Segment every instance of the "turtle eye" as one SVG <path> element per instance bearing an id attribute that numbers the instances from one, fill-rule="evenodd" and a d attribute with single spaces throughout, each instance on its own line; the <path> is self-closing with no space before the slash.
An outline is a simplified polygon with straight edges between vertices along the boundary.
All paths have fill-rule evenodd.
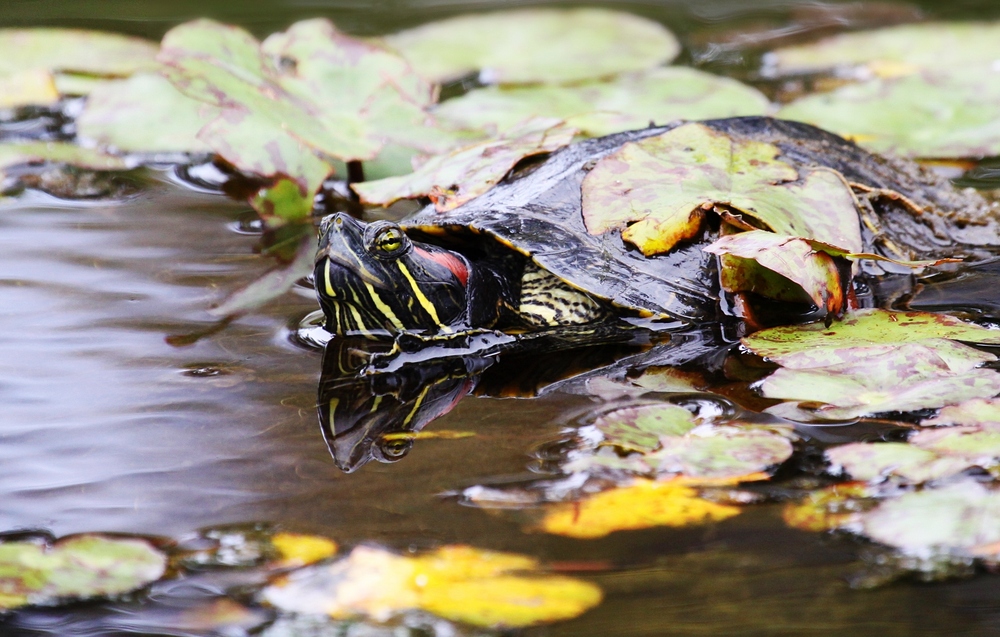
<path id="1" fill-rule="evenodd" d="M 370 251 L 377 256 L 394 256 L 402 251 L 406 246 L 408 242 L 407 238 L 400 228 L 394 224 L 380 227 L 371 235 L 368 243 Z"/>

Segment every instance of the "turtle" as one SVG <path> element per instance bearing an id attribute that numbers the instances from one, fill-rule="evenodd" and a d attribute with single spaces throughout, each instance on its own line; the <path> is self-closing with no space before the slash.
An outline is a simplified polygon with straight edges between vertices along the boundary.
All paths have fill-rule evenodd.
<path id="1" fill-rule="evenodd" d="M 718 222 L 666 254 L 649 258 L 623 242 L 619 233 L 590 234 L 581 214 L 581 182 L 600 159 L 626 144 L 670 131 L 683 121 L 581 141 L 515 169 L 493 189 L 443 215 L 431 204 L 397 223 L 385 220 L 363 223 L 341 212 L 323 219 L 315 267 L 315 285 L 328 330 L 336 334 L 390 335 L 404 332 L 452 334 L 478 328 L 525 330 L 568 325 L 584 325 L 605 320 L 636 319 L 693 324 L 717 321 L 721 316 L 716 258 L 702 249 L 718 237 Z M 969 253 L 1000 242 L 995 210 L 979 193 L 954 188 L 947 180 L 911 161 L 875 155 L 836 135 L 803 123 L 758 116 L 707 120 L 700 123 L 735 140 L 757 140 L 776 145 L 781 160 L 797 168 L 827 167 L 840 173 L 857 194 L 866 248 L 900 258 L 953 256 L 956 250 Z"/>

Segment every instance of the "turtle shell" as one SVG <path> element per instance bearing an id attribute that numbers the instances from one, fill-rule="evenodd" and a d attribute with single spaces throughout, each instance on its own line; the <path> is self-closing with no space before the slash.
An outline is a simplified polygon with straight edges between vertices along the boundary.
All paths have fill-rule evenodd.
<path id="1" fill-rule="evenodd" d="M 624 243 L 617 231 L 592 236 L 583 224 L 581 186 L 583 179 L 596 162 L 627 143 L 659 135 L 685 123 L 680 123 L 626 132 L 580 142 L 556 152 L 539 165 L 512 174 L 487 193 L 443 214 L 430 205 L 400 223 L 406 231 L 431 236 L 449 235 L 454 240 L 473 240 L 476 235 L 486 235 L 530 258 L 572 286 L 641 315 L 698 322 L 714 320 L 718 313 L 718 280 L 715 257 L 701 250 L 717 238 L 717 230 L 709 227 L 701 236 L 663 255 L 648 257 Z M 897 255 L 906 258 L 926 258 L 964 240 L 954 233 L 969 225 L 992 223 L 992 236 L 996 236 L 996 221 L 983 218 L 986 202 L 976 194 L 957 191 L 946 181 L 908 161 L 877 156 L 844 139 L 809 125 L 764 117 L 740 117 L 701 122 L 735 140 L 752 140 L 771 143 L 781 149 L 780 159 L 796 168 L 828 167 L 841 173 L 858 193 L 898 193 L 906 199 L 874 196 L 864 200 L 870 211 L 886 223 L 866 223 L 866 249 L 878 249 L 880 242 L 891 241 L 894 247 L 903 246 L 909 254 Z M 915 217 L 914 206 L 927 213 Z M 966 223 L 955 223 L 958 217 L 967 218 Z"/>

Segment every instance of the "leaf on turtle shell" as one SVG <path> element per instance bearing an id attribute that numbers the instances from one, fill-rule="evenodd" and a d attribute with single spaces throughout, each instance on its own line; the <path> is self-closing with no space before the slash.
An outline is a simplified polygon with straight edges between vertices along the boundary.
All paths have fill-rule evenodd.
<path id="1" fill-rule="evenodd" d="M 544 532 L 576 538 L 598 538 L 620 530 L 634 530 L 660 526 L 685 526 L 727 519 L 740 513 L 740 507 L 717 503 L 701 498 L 698 493 L 697 486 L 725 486 L 753 480 L 766 479 L 766 475 L 754 475 L 719 480 L 689 478 L 680 476 L 664 481 L 636 480 L 630 484 L 600 492 L 579 502 L 554 505 L 548 508 L 538 528 Z"/>
<path id="2" fill-rule="evenodd" d="M 980 398 L 969 400 L 957 405 L 949 406 L 942 408 L 935 417 L 923 420 L 920 425 L 928 426 L 951 425 L 979 425 L 992 428 L 1000 426 L 1000 398 L 992 398 L 986 399 Z"/>
<path id="3" fill-rule="evenodd" d="M 185 96 L 159 74 L 141 73 L 124 80 L 103 82 L 92 91 L 83 111 L 76 121 L 79 137 L 90 139 L 102 146 L 125 152 L 151 153 L 160 152 L 211 152 L 211 148 L 197 137 L 199 131 L 219 114 L 219 108 Z"/>
<path id="4" fill-rule="evenodd" d="M 1000 558 L 1000 492 L 987 488 L 975 480 L 968 479 L 932 489 L 906 493 L 882 503 L 876 508 L 861 515 L 859 519 L 859 530 L 871 539 L 896 548 L 905 554 L 926 557 L 945 555 L 957 557 L 982 557 L 995 561 Z"/>
<path id="5" fill-rule="evenodd" d="M 603 414 L 595 420 L 594 427 L 603 434 L 605 443 L 627 450 L 649 452 L 659 448 L 661 436 L 681 436 L 698 425 L 691 412 L 682 406 L 668 404 L 653 404 L 622 408 Z"/>
<path id="6" fill-rule="evenodd" d="M 552 152 L 570 143 L 576 131 L 553 119 L 534 119 L 523 123 L 499 137 L 460 148 L 449 153 L 430 158 L 411 174 L 351 185 L 364 203 L 387 205 L 399 199 L 427 196 L 433 201 L 439 212 L 446 212 L 486 192 L 502 179 L 521 159 L 534 155 Z"/>
<path id="7" fill-rule="evenodd" d="M 968 157 L 979 158 L 1000 154 L 1000 70 L 994 62 L 972 66 L 963 66 L 941 71 L 927 71 L 899 78 L 875 79 L 858 84 L 846 85 L 831 92 L 804 96 L 783 107 L 778 113 L 779 117 L 806 122 L 856 140 L 860 145 L 877 152 L 889 152 L 909 157 L 948 158 Z"/>
<path id="8" fill-rule="evenodd" d="M 165 572 L 166 556 L 142 539 L 109 537 L 98 535 L 81 535 L 62 539 L 50 545 L 28 542 L 0 542 L 0 609 L 6 610 L 28 605 L 43 605 L 123 594 L 139 588 L 159 578 Z"/>
<path id="9" fill-rule="evenodd" d="M 671 33 L 660 24 L 632 14 L 595 8 L 563 9 L 533 8 L 473 15 L 465 15 L 427 24 L 386 37 L 387 42 L 402 53 L 420 74 L 436 82 L 447 82 L 478 70 L 483 83 L 570 83 L 656 67 L 674 58 L 681 48 Z"/>
<path id="10" fill-rule="evenodd" d="M 975 465 L 961 456 L 945 456 L 911 444 L 886 442 L 887 443 L 853 443 L 836 447 L 825 452 L 833 473 L 845 472 L 856 480 L 869 481 L 879 481 L 891 475 L 901 478 L 907 482 L 917 484 L 944 478 L 960 473 Z"/>
<path id="11" fill-rule="evenodd" d="M 809 44 L 780 48 L 768 54 L 765 59 L 766 69 L 770 74 L 781 75 L 818 72 L 853 66 L 866 66 L 873 74 L 897 75 L 922 69 L 938 69 L 954 73 L 970 65 L 989 63 L 1000 58 L 1000 23 L 974 22 L 928 23 L 896 26 L 882 29 L 840 34 Z"/>
<path id="12" fill-rule="evenodd" d="M 282 610 L 310 614 L 323 613 L 335 618 L 362 616 L 384 621 L 401 612 L 419 609 L 450 619 L 485 627 L 518 627 L 572 618 L 598 604 L 602 596 L 600 589 L 590 583 L 567 577 L 542 574 L 538 561 L 526 556 L 480 550 L 464 546 L 446 546 L 416 558 L 400 556 L 378 548 L 362 546 L 354 549 L 348 556 L 330 564 L 305 568 L 279 579 L 262 592 L 265 599 Z"/>
<path id="13" fill-rule="evenodd" d="M 589 233 L 600 234 L 619 228 L 623 239 L 649 256 L 667 252 L 679 242 L 697 235 L 705 213 L 720 204 L 735 212 L 734 221 L 739 222 L 739 215 L 746 215 L 773 232 L 818 240 L 857 253 L 862 247 L 856 199 L 841 175 L 829 169 L 814 169 L 801 176 L 795 168 L 779 159 L 780 150 L 772 144 L 754 141 L 737 141 L 700 123 L 689 123 L 657 136 L 628 144 L 599 161 L 583 182 L 583 215 Z"/>
<path id="14" fill-rule="evenodd" d="M 607 81 L 594 81 L 568 86 L 538 85 L 514 87 L 490 87 L 475 89 L 459 97 L 446 101 L 435 108 L 434 113 L 443 122 L 470 129 L 491 129 L 503 131 L 530 117 L 554 117 L 564 119 L 568 125 L 578 128 L 583 135 L 594 137 L 646 127 L 652 122 L 662 124 L 681 119 L 704 119 L 765 114 L 769 104 L 767 98 L 757 90 L 731 79 L 684 67 L 667 67 L 618 76 Z"/>

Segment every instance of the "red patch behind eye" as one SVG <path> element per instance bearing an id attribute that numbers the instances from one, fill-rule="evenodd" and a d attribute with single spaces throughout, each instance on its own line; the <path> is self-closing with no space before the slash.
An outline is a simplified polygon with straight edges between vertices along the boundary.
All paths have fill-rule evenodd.
<path id="1" fill-rule="evenodd" d="M 454 274 L 463 286 L 467 285 L 469 273 L 466 265 L 463 260 L 448 252 L 429 252 L 418 247 L 414 246 L 414 251 L 422 257 L 433 261 L 445 267 Z"/>

